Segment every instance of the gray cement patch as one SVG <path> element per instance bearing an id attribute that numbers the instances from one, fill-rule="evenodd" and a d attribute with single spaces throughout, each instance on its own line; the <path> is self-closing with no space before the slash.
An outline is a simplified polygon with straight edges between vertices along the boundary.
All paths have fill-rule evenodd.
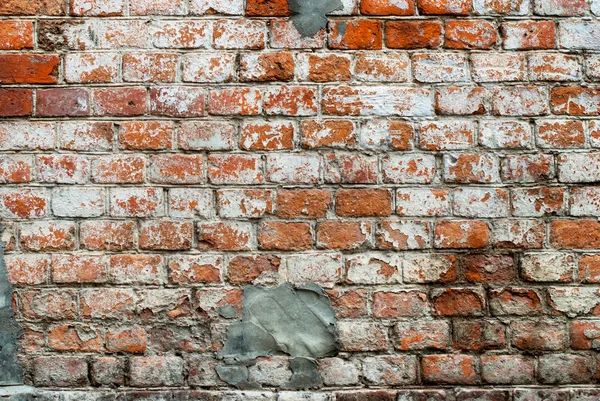
<path id="1" fill-rule="evenodd" d="M 308 388 L 321 386 L 322 382 L 317 370 L 316 359 L 336 355 L 339 351 L 335 313 L 326 294 L 321 287 L 313 284 L 301 287 L 294 287 L 288 283 L 272 289 L 259 286 L 249 286 L 244 289 L 242 322 L 232 324 L 228 329 L 225 344 L 222 350 L 218 352 L 217 357 L 224 360 L 226 365 L 217 366 L 217 372 L 223 381 L 240 388 L 260 388 L 260 384 L 250 377 L 248 367 L 254 363 L 256 358 L 278 355 L 286 355 L 292 357 L 290 361 L 291 379 L 281 387 L 286 388 Z"/>
<path id="2" fill-rule="evenodd" d="M 8 274 L 4 259 L 4 244 L 0 240 L 0 385 L 13 385 L 22 384 L 23 380 L 23 372 L 18 362 L 16 354 L 18 346 L 18 340 L 22 333 L 22 330 L 14 318 L 12 307 L 12 287 L 8 279 Z M 4 228 L 0 224 L 0 238 Z"/>
<path id="3" fill-rule="evenodd" d="M 328 20 L 326 15 L 334 11 L 344 9 L 341 0 L 289 0 L 289 9 L 292 14 L 291 20 L 298 31 L 302 36 L 307 37 L 313 36 L 321 29 L 326 28 Z"/>

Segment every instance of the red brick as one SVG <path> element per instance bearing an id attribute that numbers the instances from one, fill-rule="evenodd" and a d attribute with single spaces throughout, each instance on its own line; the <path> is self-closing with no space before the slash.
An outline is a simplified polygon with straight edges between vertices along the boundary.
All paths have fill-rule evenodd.
<path id="1" fill-rule="evenodd" d="M 570 333 L 571 347 L 576 350 L 583 350 L 598 349 L 598 341 L 600 338 L 600 322 L 597 320 L 589 321 L 585 321 L 572 321 L 570 325 Z"/>
<path id="2" fill-rule="evenodd" d="M 414 15 L 415 11 L 414 1 L 404 0 L 398 2 L 387 0 L 363 0 L 360 4 L 360 13 L 366 15 L 383 15 L 381 16 L 398 15 L 405 16 Z"/>
<path id="3" fill-rule="evenodd" d="M 446 182 L 467 184 L 470 183 L 493 183 L 499 181 L 499 161 L 496 156 L 489 154 L 484 154 L 465 153 L 456 155 L 444 155 L 444 178 Z"/>
<path id="4" fill-rule="evenodd" d="M 382 292 L 378 291 L 373 294 L 373 314 L 375 318 L 422 317 L 427 312 L 427 297 L 426 293 L 414 290 L 408 291 L 398 292 Z"/>
<path id="5" fill-rule="evenodd" d="M 130 5 L 130 13 L 134 15 L 184 15 L 185 4 L 186 4 L 184 0 L 147 0 L 145 1 L 141 1 L 134 4 Z"/>
<path id="6" fill-rule="evenodd" d="M 37 188 L 24 188 L 20 189 L 14 189 L 0 194 L 1 205 L 3 213 L 9 218 L 21 218 L 32 219 L 45 217 L 47 215 L 48 201 L 48 197 L 45 191 Z"/>
<path id="7" fill-rule="evenodd" d="M 137 298 L 136 294 L 132 289 L 108 288 L 99 288 L 97 289 L 85 289 L 80 292 L 80 302 L 81 316 L 85 319 L 113 319 L 126 320 L 133 318 L 134 307 L 134 303 Z"/>
<path id="8" fill-rule="evenodd" d="M 294 78 L 295 72 L 295 66 L 294 59 L 291 53 L 285 52 L 277 52 L 275 53 L 251 54 L 242 54 L 240 61 L 240 81 L 245 82 L 262 82 L 285 81 L 290 81 Z"/>
<path id="9" fill-rule="evenodd" d="M 169 281 L 173 283 L 187 284 L 202 283 L 219 283 L 221 280 L 221 271 L 223 268 L 223 259 L 220 257 L 198 256 L 180 256 L 178 257 L 171 257 L 168 264 L 169 270 Z"/>
<path id="10" fill-rule="evenodd" d="M 329 191 L 321 190 L 305 190 L 299 189 L 297 190 L 281 190 L 277 192 L 276 203 L 277 215 L 282 218 L 290 218 L 303 217 L 316 219 L 325 217 L 331 201 L 331 195 Z"/>
<path id="11" fill-rule="evenodd" d="M 140 249 L 155 250 L 183 250 L 191 248 L 193 233 L 193 224 L 189 222 L 161 221 L 156 222 L 147 222 L 143 223 L 140 229 L 139 242 Z"/>
<path id="12" fill-rule="evenodd" d="M 169 53 L 125 53 L 122 58 L 123 80 L 126 82 L 174 82 L 177 74 L 178 55 Z"/>
<path id="13" fill-rule="evenodd" d="M 200 184 L 206 182 L 205 173 L 205 164 L 204 157 L 200 155 L 168 154 L 153 156 L 150 160 L 150 167 L 148 173 L 148 181 L 161 184 Z"/>
<path id="14" fill-rule="evenodd" d="M 256 17 L 275 17 L 279 16 L 282 17 L 289 16 L 290 14 L 289 8 L 287 0 L 248 0 L 246 7 L 246 15 Z"/>
<path id="15" fill-rule="evenodd" d="M 390 220 L 384 220 L 379 222 L 375 235 L 376 246 L 380 249 L 391 249 L 395 250 L 412 249 L 423 249 L 431 247 L 431 231 L 429 223 L 424 221 Z"/>
<path id="16" fill-rule="evenodd" d="M 581 79 L 582 73 L 582 69 L 578 57 L 559 54 L 545 53 L 531 55 L 528 57 L 529 71 L 529 76 L 531 80 L 546 81 L 577 81 Z"/>
<path id="17" fill-rule="evenodd" d="M 596 116 L 600 115 L 600 89 L 594 88 L 566 87 L 558 87 L 552 89 L 550 97 L 550 103 L 554 114 L 578 116 Z"/>
<path id="18" fill-rule="evenodd" d="M 259 90 L 251 88 L 226 88 L 224 89 L 217 89 L 209 91 L 209 113 L 216 115 L 257 115 L 261 113 L 262 109 L 262 96 Z"/>
<path id="19" fill-rule="evenodd" d="M 548 121 L 539 121 L 537 124 L 537 143 L 540 148 L 557 148 L 561 149 L 572 148 L 583 148 L 585 145 L 585 140 L 584 127 L 582 121 L 560 120 L 552 120 Z"/>
<path id="20" fill-rule="evenodd" d="M 514 257 L 510 255 L 491 255 L 469 255 L 465 256 L 464 267 L 464 274 L 467 281 L 474 282 L 511 282 L 515 277 Z"/>
<path id="21" fill-rule="evenodd" d="M 58 82 L 58 69 L 60 60 L 58 55 L 26 54 L 2 54 L 0 57 L 0 83 L 5 84 L 54 84 Z"/>
<path id="22" fill-rule="evenodd" d="M 33 159 L 31 157 L 18 155 L 2 155 L 0 158 L 0 183 L 9 184 L 30 182 L 32 178 Z"/>
<path id="23" fill-rule="evenodd" d="M 503 181 L 508 182 L 522 182 L 524 183 L 541 181 L 551 179 L 554 175 L 554 157 L 551 155 L 510 155 L 503 161 L 502 176 Z"/>
<path id="24" fill-rule="evenodd" d="M 270 42 L 271 48 L 282 49 L 300 49 L 323 48 L 325 43 L 326 33 L 324 29 L 319 30 L 316 34 L 311 37 L 302 37 L 295 27 L 292 21 L 280 19 L 270 20 L 269 31 L 270 29 Z"/>
<path id="25" fill-rule="evenodd" d="M 596 283 L 600 282 L 600 255 L 582 255 L 578 260 L 578 264 L 579 280 L 585 283 Z"/>
<path id="26" fill-rule="evenodd" d="M 434 48 L 439 47 L 442 42 L 442 26 L 441 22 L 432 20 L 415 21 L 404 20 L 400 21 L 386 21 L 386 46 L 390 48 L 399 49 L 411 49 Z"/>
<path id="27" fill-rule="evenodd" d="M 330 249 L 347 250 L 358 249 L 369 242 L 371 231 L 371 224 L 367 222 L 361 222 L 323 221 L 317 225 L 316 230 L 317 247 L 320 249 Z"/>
<path id="28" fill-rule="evenodd" d="M 294 116 L 309 116 L 316 115 L 318 110 L 317 92 L 314 87 L 291 86 L 283 86 L 281 87 L 270 87 L 264 91 L 264 109 L 266 114 L 271 115 Z"/>
<path id="29" fill-rule="evenodd" d="M 111 151 L 113 148 L 114 127 L 112 123 L 104 122 L 68 122 L 60 125 L 59 136 L 59 145 L 61 149 L 75 151 Z"/>
<path id="30" fill-rule="evenodd" d="M 0 22 L 0 50 L 16 50 L 29 49 L 33 48 L 34 43 L 33 36 L 33 22 L 24 20 L 6 20 Z"/>
<path id="31" fill-rule="evenodd" d="M 182 63 L 182 80 L 185 82 L 207 83 L 212 82 L 230 82 L 235 78 L 236 72 L 236 54 L 220 52 L 211 52 L 209 53 L 194 53 L 183 56 Z"/>
<path id="32" fill-rule="evenodd" d="M 32 0 L 30 1 L 11 1 L 5 2 L 0 5 L 0 15 L 48 15 L 52 16 L 63 15 L 65 14 L 65 2 L 58 0 Z"/>
<path id="33" fill-rule="evenodd" d="M 35 358 L 33 366 L 34 370 L 33 375 L 33 380 L 36 386 L 45 387 L 43 386 L 54 387 L 82 387 L 88 385 L 88 365 L 85 357 L 56 356 L 40 356 Z"/>
<path id="34" fill-rule="evenodd" d="M 135 116 L 142 115 L 147 111 L 146 102 L 146 88 L 110 88 L 108 89 L 95 89 L 93 95 L 94 115 L 101 116 Z"/>
<path id="35" fill-rule="evenodd" d="M 550 225 L 550 240 L 553 246 L 559 249 L 591 249 L 600 247 L 600 222 L 593 220 L 553 220 Z"/>
<path id="36" fill-rule="evenodd" d="M 340 345 L 342 351 L 349 352 L 381 351 L 387 349 L 387 331 L 385 327 L 377 323 L 367 322 L 361 322 L 343 321 L 338 323 Z"/>
<path id="37" fill-rule="evenodd" d="M 525 80 L 526 74 L 526 59 L 523 54 L 502 52 L 498 53 L 485 52 L 483 53 L 475 53 L 471 54 L 472 72 L 472 77 L 475 82 L 506 82 L 521 81 Z"/>
<path id="38" fill-rule="evenodd" d="M 36 116 L 43 117 L 68 117 L 89 116 L 91 112 L 90 101 L 90 94 L 88 90 L 80 88 L 71 89 L 69 88 L 60 88 L 54 89 L 38 90 L 36 94 Z"/>
<path id="39" fill-rule="evenodd" d="M 132 155 L 115 155 L 113 156 L 100 157 L 92 160 L 91 175 L 91 180 L 95 183 L 110 183 L 114 184 L 133 183 L 143 183 L 145 178 L 145 169 L 146 163 L 144 157 Z"/>
<path id="40" fill-rule="evenodd" d="M 480 291 L 466 288 L 448 288 L 434 291 L 431 296 L 434 313 L 439 316 L 482 316 L 485 312 L 485 297 Z"/>
<path id="41" fill-rule="evenodd" d="M 217 49 L 235 49 L 256 50 L 265 48 L 265 24 L 263 21 L 238 19 L 240 20 L 217 20 L 213 25 L 213 35 L 214 47 Z"/>
<path id="42" fill-rule="evenodd" d="M 266 162 L 267 180 L 274 183 L 291 184 L 315 184 L 319 182 L 320 176 L 320 158 L 315 153 L 302 153 L 288 154 L 274 153 L 266 156 Z"/>
<path id="43" fill-rule="evenodd" d="M 343 217 L 376 217 L 389 216 L 392 211 L 392 193 L 386 189 L 339 189 L 336 195 L 336 215 Z"/>
<path id="44" fill-rule="evenodd" d="M 101 0 L 70 0 L 70 5 L 71 15 L 80 16 L 96 16 L 100 17 L 117 16 L 122 16 L 124 11 L 125 1 L 123 0 L 116 0 L 109 3 L 105 3 Z"/>
<path id="45" fill-rule="evenodd" d="M 28 320 L 56 320 L 75 319 L 77 307 L 76 293 L 71 290 L 55 290 L 28 290 L 20 293 L 18 298 L 22 316 Z"/>
<path id="46" fill-rule="evenodd" d="M 299 59 L 300 79 L 305 81 L 322 82 L 349 81 L 351 78 L 351 59 L 349 56 L 327 53 L 309 53 L 301 55 Z"/>
<path id="47" fill-rule="evenodd" d="M 143 327 L 136 325 L 129 327 L 110 328 L 106 335 L 106 348 L 108 352 L 140 353 L 145 352 L 147 347 L 147 334 Z"/>
<path id="48" fill-rule="evenodd" d="M 178 136 L 178 145 L 180 149 L 189 150 L 228 150 L 234 147 L 236 128 L 233 124 L 227 122 L 215 121 L 182 121 Z"/>
<path id="49" fill-rule="evenodd" d="M 354 77 L 359 80 L 365 82 L 408 82 L 410 78 L 410 61 L 409 56 L 401 52 L 389 53 L 366 52 L 357 54 L 355 58 Z"/>
<path id="50" fill-rule="evenodd" d="M 442 121 L 440 122 L 429 122 L 420 124 L 420 141 L 419 145 L 422 149 L 429 150 L 453 150 L 466 149 L 470 148 L 473 144 L 476 133 L 475 127 L 472 123 L 463 121 Z"/>
<path id="51" fill-rule="evenodd" d="M 505 49 L 522 50 L 529 50 L 550 49 L 554 48 L 555 34 L 555 27 L 553 21 L 520 21 L 516 22 L 504 22 L 502 25 L 502 31 Z"/>
<path id="52" fill-rule="evenodd" d="M 199 88 L 173 86 L 173 87 L 150 88 L 150 110 L 152 115 L 180 118 L 196 117 L 200 117 L 204 116 L 205 107 L 204 102 L 205 93 L 203 89 Z"/>
<path id="53" fill-rule="evenodd" d="M 250 284 L 257 280 L 261 280 L 276 279 L 281 261 L 279 257 L 263 255 L 256 256 L 235 256 L 229 263 L 227 271 L 227 278 L 229 282 L 235 285 L 240 284 Z"/>
<path id="54" fill-rule="evenodd" d="M 101 283 L 106 282 L 107 274 L 107 259 L 101 256 L 92 256 L 76 254 L 68 255 L 52 255 L 52 281 L 55 283 Z"/>
<path id="55" fill-rule="evenodd" d="M 172 122 L 154 121 L 126 121 L 119 123 L 119 139 L 121 144 L 125 149 L 132 150 L 161 150 L 171 148 L 173 144 L 174 126 Z"/>
<path id="56" fill-rule="evenodd" d="M 110 257 L 109 266 L 109 278 L 112 283 L 121 284 L 142 284 L 157 285 L 162 283 L 162 276 L 164 275 L 163 260 L 161 256 L 155 255 L 114 255 Z"/>
<path id="57" fill-rule="evenodd" d="M 23 285 L 32 286 L 46 283 L 48 279 L 48 275 L 50 268 L 50 258 L 46 255 L 36 255 L 32 254 L 14 255 L 5 255 L 6 268 L 9 283 L 16 285 Z"/>
<path id="58" fill-rule="evenodd" d="M 208 157 L 209 164 L 208 169 L 208 177 L 211 183 L 216 184 L 261 184 L 264 179 L 262 164 L 260 157 L 248 155 L 236 154 L 213 154 Z"/>
<path id="59" fill-rule="evenodd" d="M 511 323 L 512 339 L 513 346 L 521 350 L 540 351 L 555 351 L 564 349 L 567 338 L 565 324 L 558 321 L 515 321 Z"/>
<path id="60" fill-rule="evenodd" d="M 262 249 L 269 250 L 274 250 L 295 251 L 312 249 L 313 239 L 311 229 L 309 223 L 299 222 L 268 221 L 263 223 L 259 226 L 258 237 L 258 241 Z"/>
<path id="61" fill-rule="evenodd" d="M 490 350 L 506 348 L 506 330 L 503 324 L 494 320 L 466 320 L 464 321 L 456 321 L 454 325 L 454 347 L 463 350 L 480 352 L 484 350 Z"/>
<path id="62" fill-rule="evenodd" d="M 93 359 L 90 366 L 90 372 L 94 385 L 103 385 L 108 386 L 110 385 L 119 386 L 124 384 L 124 370 L 123 363 L 118 358 L 112 357 L 104 357 L 100 356 Z"/>
<path id="63" fill-rule="evenodd" d="M 164 215 L 164 209 L 163 190 L 156 188 L 116 188 L 111 191 L 110 214 L 115 217 L 139 217 L 160 216 Z"/>
<path id="64" fill-rule="evenodd" d="M 532 384 L 534 380 L 534 363 L 532 358 L 518 355 L 483 355 L 481 359 L 482 378 L 486 383 L 495 384 Z"/>
<path id="65" fill-rule="evenodd" d="M 175 48 L 180 49 L 188 49 L 205 48 L 210 46 L 210 30 L 211 26 L 208 21 L 195 21 L 178 20 L 174 21 L 157 21 L 154 26 L 153 36 L 152 40 L 155 47 L 167 49 Z"/>
<path id="66" fill-rule="evenodd" d="M 20 233 L 21 246 L 24 250 L 35 251 L 65 251 L 75 249 L 75 234 L 76 228 L 74 223 L 63 221 L 42 221 L 21 226 Z"/>
<path id="67" fill-rule="evenodd" d="M 445 320 L 418 320 L 414 319 L 411 321 L 404 321 L 399 323 L 394 326 L 394 331 L 396 338 L 395 349 L 402 351 L 427 350 L 444 350 L 448 348 L 450 341 L 450 325 Z"/>
<path id="68" fill-rule="evenodd" d="M 261 120 L 243 123 L 240 141 L 240 147 L 245 150 L 288 150 L 294 148 L 294 126 L 291 122 L 277 121 L 264 121 Z"/>
<path id="69" fill-rule="evenodd" d="M 37 179 L 42 182 L 72 184 L 83 184 L 87 182 L 90 169 L 90 164 L 87 158 L 77 155 L 58 155 L 38 156 L 37 161 L 39 174 Z"/>
<path id="70" fill-rule="evenodd" d="M 378 177 L 378 161 L 376 157 L 366 155 L 359 153 L 330 153 L 324 155 L 324 180 L 328 183 L 367 184 L 372 184 L 377 183 Z"/>
<path id="71" fill-rule="evenodd" d="M 459 249 L 482 248 L 488 246 L 490 238 L 490 232 L 488 224 L 482 221 L 470 221 L 465 220 L 461 221 L 438 221 L 435 225 L 435 246 L 439 248 L 455 248 Z"/>
<path id="72" fill-rule="evenodd" d="M 425 88 L 399 87 L 381 86 L 383 87 L 359 86 L 352 87 L 346 86 L 324 87 L 321 105 L 323 114 L 329 115 L 348 116 L 424 116 L 433 115 L 433 101 L 430 90 Z"/>
<path id="73" fill-rule="evenodd" d="M 425 382 L 439 384 L 451 384 L 470 385 L 477 384 L 479 379 L 476 367 L 477 360 L 472 356 L 468 355 L 457 355 L 427 355 L 423 356 L 421 365 L 423 378 Z"/>
<path id="74" fill-rule="evenodd" d="M 338 318 L 357 318 L 367 316 L 367 291 L 360 289 L 355 290 L 353 289 L 349 289 L 344 291 L 334 290 L 327 291 L 332 307 L 333 307 Z"/>
<path id="75" fill-rule="evenodd" d="M 29 89 L 0 89 L 0 117 L 16 117 L 31 116 L 33 109 L 33 91 Z"/>
<path id="76" fill-rule="evenodd" d="M 445 47 L 455 49 L 489 49 L 495 45 L 497 40 L 497 31 L 495 25 L 488 21 L 482 20 L 456 20 L 446 22 L 445 33 Z"/>
<path id="77" fill-rule="evenodd" d="M 74 53 L 66 55 L 64 60 L 65 76 L 65 80 L 69 83 L 112 83 L 117 81 L 119 73 L 119 55 L 107 53 Z"/>
<path id="78" fill-rule="evenodd" d="M 133 249 L 135 242 L 135 238 L 136 228 L 134 222 L 130 221 L 105 221 L 96 220 L 92 221 L 85 221 L 80 224 L 80 233 L 79 235 L 81 247 L 89 250 L 102 251 L 120 251 Z"/>
<path id="79" fill-rule="evenodd" d="M 485 88 L 479 87 L 445 87 L 436 89 L 436 112 L 440 114 L 453 115 L 479 115 L 486 113 L 486 104 L 487 92 Z"/>
<path id="80" fill-rule="evenodd" d="M 330 49 L 357 50 L 377 50 L 382 49 L 382 23 L 378 20 L 339 20 L 339 21 L 329 21 L 329 37 L 328 41 Z"/>
<path id="81" fill-rule="evenodd" d="M 87 352 L 103 352 L 104 346 L 103 333 L 104 329 L 88 325 L 76 324 L 78 325 L 63 324 L 63 325 L 52 327 L 48 333 L 48 344 L 51 349 L 58 351 Z"/>
<path id="82" fill-rule="evenodd" d="M 250 223 L 240 222 L 217 222 L 213 223 L 202 223 L 198 225 L 198 245 L 200 250 L 242 251 L 251 249 L 254 242 L 253 234 L 254 230 Z"/>
<path id="83" fill-rule="evenodd" d="M 303 120 L 300 126 L 302 137 L 302 147 L 306 149 L 325 148 L 325 147 L 346 149 L 351 148 L 355 145 L 356 141 L 354 134 L 354 125 L 351 121 L 341 120 Z"/>

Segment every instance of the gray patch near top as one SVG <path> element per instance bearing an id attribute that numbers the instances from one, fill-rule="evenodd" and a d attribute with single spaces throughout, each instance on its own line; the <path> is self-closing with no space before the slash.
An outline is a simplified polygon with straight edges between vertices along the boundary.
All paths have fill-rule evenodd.
<path id="1" fill-rule="evenodd" d="M 339 0 L 289 0 L 289 9 L 292 14 L 291 20 L 301 36 L 308 37 L 312 37 L 321 29 L 326 28 L 328 21 L 326 15 L 331 12 L 343 9 L 343 3 Z"/>
<path id="2" fill-rule="evenodd" d="M 8 274 L 4 260 L 4 244 L 0 240 L 0 385 L 15 385 L 23 383 L 23 373 L 17 359 L 16 353 L 18 346 L 18 339 L 21 335 L 22 331 L 14 318 L 12 306 L 12 287 L 8 280 Z M 3 231 L 4 227 L 0 225 L 0 238 Z"/>
<path id="3" fill-rule="evenodd" d="M 225 360 L 226 364 L 216 368 L 221 379 L 239 388 L 256 388 L 261 386 L 249 378 L 247 366 L 253 364 L 256 358 L 277 355 L 287 355 L 293 357 L 290 361 L 292 376 L 289 382 L 283 385 L 284 388 L 308 388 L 322 385 L 315 359 L 336 355 L 339 351 L 337 336 L 335 313 L 326 294 L 318 285 L 310 284 L 296 289 L 288 283 L 273 289 L 256 286 L 249 286 L 244 289 L 242 320 L 229 326 L 223 349 L 217 353 L 217 357 Z"/>

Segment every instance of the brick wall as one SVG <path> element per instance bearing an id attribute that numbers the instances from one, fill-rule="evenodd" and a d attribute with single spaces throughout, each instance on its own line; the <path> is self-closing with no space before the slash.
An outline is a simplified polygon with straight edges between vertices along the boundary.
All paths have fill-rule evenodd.
<path id="1" fill-rule="evenodd" d="M 5 261 L 14 293 L 14 312 L 24 332 L 19 353 L 26 384 L 53 391 L 76 390 L 70 399 L 135 400 L 315 400 L 486 401 L 599 400 L 600 371 L 600 186 L 600 0 L 346 0 L 329 18 L 328 29 L 303 38 L 290 21 L 286 0 L 70 0 L 4 0 L 0 4 L 0 224 L 4 225 Z M 218 314 L 228 304 L 240 315 L 244 286 L 317 283 L 327 290 L 337 316 L 341 353 L 318 362 L 324 386 L 305 394 L 281 391 L 290 371 L 285 357 L 261 358 L 249 372 L 265 389 L 240 393 L 219 379 L 214 370 L 227 326 L 234 321 Z"/>

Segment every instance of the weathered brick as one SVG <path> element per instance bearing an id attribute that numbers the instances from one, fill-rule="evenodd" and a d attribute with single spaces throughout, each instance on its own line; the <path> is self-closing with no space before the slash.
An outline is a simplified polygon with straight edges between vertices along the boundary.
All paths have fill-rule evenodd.
<path id="1" fill-rule="evenodd" d="M 462 321 L 455 321 L 454 328 L 453 344 L 455 348 L 467 351 L 471 351 L 480 352 L 484 350 L 492 350 L 506 348 L 506 329 L 504 325 L 498 321 L 494 320 L 464 320 Z"/>
<path id="2" fill-rule="evenodd" d="M 472 72 L 472 77 L 475 82 L 502 82 L 521 81 L 525 79 L 526 75 L 526 60 L 525 56 L 517 53 L 475 53 L 471 54 Z"/>
<path id="3" fill-rule="evenodd" d="M 371 232 L 371 224 L 367 222 L 361 222 L 323 221 L 316 226 L 316 247 L 322 249 L 329 249 L 348 250 L 357 249 L 369 243 Z"/>
<path id="4" fill-rule="evenodd" d="M 198 225 L 198 247 L 202 250 L 240 251 L 252 249 L 254 241 L 253 236 L 254 229 L 250 223 L 240 222 L 217 222 L 213 223 L 203 223 Z"/>
<path id="5" fill-rule="evenodd" d="M 451 82 L 464 82 L 470 80 L 470 74 L 467 57 L 463 54 L 455 53 L 416 53 L 412 58 L 414 74 L 414 78 L 419 82 L 428 83 Z"/>
<path id="6" fill-rule="evenodd" d="M 488 246 L 490 238 L 490 232 L 488 224 L 482 221 L 470 221 L 464 220 L 462 221 L 438 221 L 435 225 L 435 232 L 434 243 L 437 248 L 455 248 L 459 249 L 482 248 Z"/>
<path id="7" fill-rule="evenodd" d="M 424 355 L 421 361 L 422 374 L 424 381 L 437 384 L 455 384 L 470 385 L 478 383 L 479 379 L 476 369 L 476 360 L 473 356 L 467 355 Z"/>
<path id="8" fill-rule="evenodd" d="M 445 47 L 455 49 L 489 49 L 496 44 L 497 38 L 497 29 L 493 23 L 483 20 L 452 20 L 445 23 Z"/>
<path id="9" fill-rule="evenodd" d="M 421 317 L 427 312 L 427 294 L 422 292 L 416 291 L 388 292 L 379 291 L 373 294 L 373 314 L 375 318 Z"/>
<path id="10" fill-rule="evenodd" d="M 554 48 L 555 34 L 555 27 L 553 21 L 525 21 L 505 22 L 502 25 L 502 31 L 504 42 L 504 48 L 514 50 L 529 50 L 550 49 Z"/>
<path id="11" fill-rule="evenodd" d="M 347 282 L 358 284 L 392 284 L 401 282 L 402 276 L 402 262 L 398 255 L 383 253 L 362 253 L 362 254 L 351 256 L 346 259 Z"/>
<path id="12" fill-rule="evenodd" d="M 198 88 L 174 86 L 169 87 L 150 88 L 150 111 L 152 115 L 186 118 L 187 117 L 201 117 L 205 115 L 205 97 L 204 90 Z"/>
<path id="13" fill-rule="evenodd" d="M 407 20 L 399 21 L 387 21 L 385 26 L 386 28 L 386 46 L 390 48 L 399 49 L 411 49 L 434 48 L 439 47 L 442 42 L 442 25 L 439 21 L 433 20 L 417 20 L 413 21 Z"/>

